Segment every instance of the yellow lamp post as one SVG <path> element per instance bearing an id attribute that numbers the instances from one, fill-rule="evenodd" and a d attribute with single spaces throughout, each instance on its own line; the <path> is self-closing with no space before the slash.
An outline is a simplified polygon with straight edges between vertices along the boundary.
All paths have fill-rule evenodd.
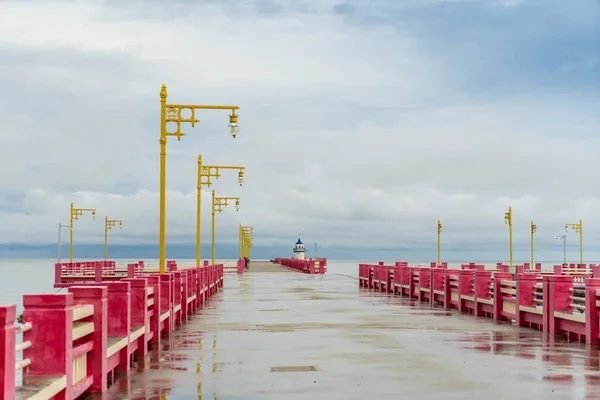
<path id="1" fill-rule="evenodd" d="M 91 212 L 93 219 L 95 219 L 96 213 L 96 209 L 92 208 L 75 208 L 73 201 L 70 204 L 70 220 L 69 229 L 70 233 L 69 248 L 69 259 L 72 263 L 73 249 L 73 225 L 74 221 L 78 220 L 80 216 L 82 216 L 84 212 Z"/>
<path id="2" fill-rule="evenodd" d="M 235 200 L 235 205 L 236 211 L 239 211 L 240 203 L 240 197 L 216 197 L 214 189 L 212 191 L 212 258 L 212 266 L 215 262 L 215 215 L 217 212 L 220 213 L 223 211 L 223 207 L 227 207 L 229 205 L 229 201 Z"/>
<path id="3" fill-rule="evenodd" d="M 244 256 L 250 258 L 250 249 L 253 247 L 254 243 L 254 228 L 250 226 L 246 226 L 245 228 L 244 226 L 245 240 L 246 244 L 244 248 L 245 248 Z"/>
<path id="4" fill-rule="evenodd" d="M 583 264 L 582 251 L 582 221 L 581 218 L 578 224 L 565 224 L 565 231 L 567 232 L 569 227 L 571 227 L 575 232 L 579 233 L 580 251 L 580 264 Z"/>
<path id="5" fill-rule="evenodd" d="M 442 226 L 440 220 L 438 220 L 437 223 L 437 263 L 438 265 L 441 264 L 441 241 L 440 239 L 442 230 Z"/>
<path id="6" fill-rule="evenodd" d="M 216 181 L 221 176 L 220 171 L 221 169 L 238 170 L 238 183 L 242 186 L 244 182 L 244 173 L 245 167 L 241 166 L 225 166 L 203 165 L 202 160 L 202 155 L 198 155 L 198 174 L 197 197 L 197 218 L 196 257 L 196 267 L 200 267 L 201 249 L 201 200 L 202 186 L 211 187 L 213 177 Z"/>
<path id="7" fill-rule="evenodd" d="M 119 225 L 119 229 L 122 229 L 122 221 L 120 220 L 109 220 L 107 216 L 105 218 L 105 228 L 104 249 L 104 258 L 105 262 L 107 259 L 108 237 L 108 233 L 113 227 L 117 226 L 117 223 Z"/>
<path id="8" fill-rule="evenodd" d="M 534 256 L 534 236 L 536 232 L 537 228 L 537 225 L 533 223 L 535 222 L 533 221 L 531 221 L 531 267 L 533 269 L 535 269 Z"/>
<path id="9" fill-rule="evenodd" d="M 512 235 L 512 221 L 513 223 L 512 214 L 512 207 L 509 207 L 509 209 L 507 213 L 505 213 L 504 219 L 506 224 L 508 224 L 509 228 L 509 265 L 512 266 L 513 264 L 513 256 Z"/>
<path id="10" fill-rule="evenodd" d="M 244 226 L 240 224 L 239 235 L 239 244 L 240 248 L 239 253 L 240 258 L 250 257 L 250 248 L 253 246 L 254 234 L 253 226 Z"/>
<path id="11" fill-rule="evenodd" d="M 193 128 L 199 120 L 195 117 L 196 110 L 231 110 L 229 126 L 229 131 L 235 139 L 239 130 L 238 116 L 235 112 L 240 106 L 198 105 L 167 104 L 167 88 L 163 83 L 160 93 L 161 108 L 160 135 L 160 179 L 159 246 L 159 270 L 161 274 L 165 272 L 166 246 L 166 145 L 168 136 L 176 136 L 179 142 L 185 134 L 181 130 L 182 123 L 190 123 Z M 174 130 L 167 130 L 167 123 L 175 126 Z"/>
<path id="12" fill-rule="evenodd" d="M 244 233 L 242 229 L 242 225 L 240 223 L 239 228 L 238 234 L 239 246 L 239 259 L 243 258 L 244 250 Z"/>
<path id="13" fill-rule="evenodd" d="M 250 226 L 245 226 L 243 227 L 244 231 L 244 237 L 245 241 L 244 250 L 244 257 L 250 257 L 250 250 L 254 245 L 254 227 Z"/>

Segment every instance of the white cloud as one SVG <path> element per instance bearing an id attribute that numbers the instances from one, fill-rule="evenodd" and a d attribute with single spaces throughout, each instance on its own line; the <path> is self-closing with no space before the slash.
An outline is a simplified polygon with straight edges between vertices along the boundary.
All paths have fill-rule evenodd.
<path id="1" fill-rule="evenodd" d="M 202 113 L 197 128 L 185 127 L 186 137 L 168 142 L 168 240 L 193 243 L 195 226 L 196 155 L 200 152 L 208 164 L 241 164 L 247 166 L 246 185 L 240 189 L 232 176 L 223 176 L 215 187 L 221 195 L 243 196 L 240 214 L 231 209 L 218 216 L 218 240 L 235 242 L 238 221 L 255 225 L 257 244 L 286 244 L 299 230 L 325 245 L 394 246 L 407 242 L 416 247 L 434 245 L 436 220 L 442 218 L 446 246 L 477 243 L 504 246 L 506 231 L 502 215 L 511 204 L 515 212 L 515 240 L 526 248 L 530 219 L 538 223 L 539 244 L 550 244 L 567 223 L 583 218 L 587 244 L 600 239 L 596 170 L 599 97 L 529 85 L 502 95 L 471 86 L 482 70 L 456 70 L 470 63 L 473 54 L 436 53 L 414 24 L 383 25 L 356 24 L 330 11 L 342 2 L 308 2 L 296 3 L 296 11 L 259 13 L 250 1 L 237 8 L 202 3 L 167 7 L 162 3 L 113 7 L 108 3 L 40 3 L 4 2 L 0 9 L 0 82 L 10 95 L 0 100 L 3 172 L 0 182 L 7 194 L 0 199 L 0 242 L 53 242 L 58 221 L 67 222 L 69 201 L 80 207 L 98 207 L 99 218 L 124 219 L 123 230 L 110 232 L 116 243 L 155 243 L 158 235 L 158 113 L 160 84 L 168 83 L 169 102 L 240 104 L 241 135 L 234 141 L 226 133 L 226 113 Z M 102 240 L 103 222 L 86 217 L 77 222 L 76 241 L 90 243 Z M 203 230 L 207 241 L 210 227 L 209 192 L 204 193 Z M 293 3 L 281 3 L 283 11 Z"/>

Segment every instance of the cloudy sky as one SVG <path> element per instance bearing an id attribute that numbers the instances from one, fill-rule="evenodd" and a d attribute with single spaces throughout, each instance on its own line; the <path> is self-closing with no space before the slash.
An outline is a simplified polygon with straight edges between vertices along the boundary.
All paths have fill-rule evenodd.
<path id="1" fill-rule="evenodd" d="M 507 260 L 508 230 L 502 219 L 509 206 L 513 206 L 515 258 L 528 258 L 530 220 L 537 222 L 538 259 L 562 260 L 562 244 L 555 236 L 564 232 L 564 223 L 584 222 L 584 261 L 600 261 L 600 4 L 595 0 L 361 0 L 79 1 L 0 1 L 0 131 L 3 172 L 0 176 L 0 242 L 5 247 L 26 245 L 49 246 L 56 242 L 57 222 L 68 223 L 69 205 L 98 208 L 97 221 L 88 215 L 76 222 L 75 243 L 93 245 L 103 243 L 103 216 L 124 221 L 124 229 L 110 232 L 113 245 L 155 247 L 158 240 L 159 90 L 167 83 L 170 103 L 239 104 L 241 131 L 235 141 L 227 132 L 227 112 L 202 112 L 197 127 L 185 127 L 186 137 L 168 141 L 168 244 L 194 249 L 197 156 L 201 152 L 207 164 L 246 165 L 246 184 L 240 189 L 234 173 L 224 174 L 214 188 L 220 196 L 242 196 L 240 213 L 231 208 L 216 217 L 218 244 L 236 249 L 238 222 L 255 226 L 257 248 L 288 252 L 300 231 L 311 246 L 314 242 L 338 255 L 351 248 L 353 257 L 385 251 L 398 259 L 435 258 L 437 219 L 442 219 L 444 259 Z M 204 192 L 203 241 L 210 240 L 210 195 Z M 576 260 L 577 236 L 569 233 L 569 258 Z"/>

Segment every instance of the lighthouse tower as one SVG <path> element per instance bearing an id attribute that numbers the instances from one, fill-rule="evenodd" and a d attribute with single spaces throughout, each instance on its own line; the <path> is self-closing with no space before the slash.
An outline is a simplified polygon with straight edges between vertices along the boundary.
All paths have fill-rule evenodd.
<path id="1" fill-rule="evenodd" d="M 304 245 L 300 239 L 301 238 L 299 238 L 295 245 L 293 250 L 295 259 L 299 259 L 301 260 L 305 259 L 304 253 L 306 252 Z"/>

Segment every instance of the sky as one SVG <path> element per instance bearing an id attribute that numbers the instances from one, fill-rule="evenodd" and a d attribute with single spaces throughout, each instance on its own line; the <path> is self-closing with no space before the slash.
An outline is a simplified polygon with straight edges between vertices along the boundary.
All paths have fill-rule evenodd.
<path id="1" fill-rule="evenodd" d="M 169 104 L 239 105 L 240 132 L 235 140 L 227 131 L 227 111 L 201 111 L 196 127 L 184 126 L 181 142 L 169 137 L 167 148 L 167 240 L 172 257 L 194 256 L 197 156 L 202 153 L 205 164 L 246 166 L 246 183 L 239 187 L 236 173 L 226 173 L 203 194 L 202 235 L 204 255 L 210 240 L 211 188 L 220 196 L 242 197 L 239 213 L 232 206 L 216 216 L 216 242 L 220 257 L 236 257 L 238 224 L 254 225 L 256 250 L 263 257 L 289 256 L 299 233 L 311 251 L 317 242 L 320 254 L 343 258 L 386 257 L 427 260 L 436 259 L 437 219 L 442 220 L 442 258 L 449 260 L 508 260 L 508 232 L 503 215 L 512 206 L 515 259 L 528 260 L 530 248 L 530 221 L 535 220 L 537 259 L 562 260 L 564 224 L 583 222 L 585 262 L 600 262 L 600 180 L 596 177 L 600 158 L 600 5 L 597 0 L 344 0 L 98 1 L 4 1 L 0 2 L 0 128 L 2 171 L 0 178 L 0 255 L 25 257 L 56 252 L 57 223 L 69 223 L 69 204 L 98 209 L 95 221 L 88 213 L 75 223 L 74 252 L 91 257 L 102 254 L 105 216 L 123 221 L 123 229 L 109 231 L 109 244 L 121 254 L 138 256 L 140 249 L 158 249 L 160 89 L 166 83 Z M 577 233 L 568 232 L 568 258 L 574 262 L 578 252 Z"/>

